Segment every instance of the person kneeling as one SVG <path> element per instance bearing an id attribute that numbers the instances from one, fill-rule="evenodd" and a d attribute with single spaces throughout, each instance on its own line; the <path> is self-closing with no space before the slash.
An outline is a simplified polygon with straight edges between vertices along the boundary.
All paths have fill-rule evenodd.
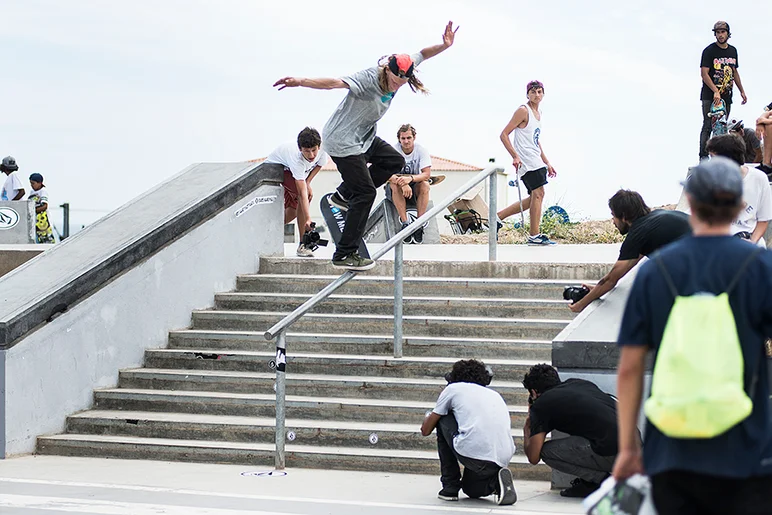
<path id="1" fill-rule="evenodd" d="M 507 467 L 516 449 L 512 437 L 509 411 L 501 395 L 486 386 L 491 383 L 492 375 L 480 360 L 458 360 L 450 373 L 445 376 L 448 384 L 440 395 L 433 411 L 428 413 L 421 427 L 422 436 L 429 436 L 436 427 L 438 451 L 440 461 L 442 489 L 437 496 L 442 500 L 457 501 L 460 489 L 473 499 L 495 494 L 498 505 L 512 505 L 517 499 L 511 472 Z M 463 478 L 458 463 L 464 466 Z"/>
<path id="2" fill-rule="evenodd" d="M 536 465 L 541 460 L 554 469 L 577 477 L 570 487 L 561 491 L 560 495 L 566 497 L 585 497 L 597 489 L 602 481 L 610 475 L 617 453 L 617 422 L 616 401 L 612 396 L 600 390 L 594 383 L 580 379 L 571 379 L 561 382 L 557 370 L 548 364 L 539 364 L 531 367 L 523 380 L 523 385 L 529 392 L 529 414 L 523 430 L 525 452 L 530 463 Z M 555 430 L 569 434 L 567 438 L 555 438 L 545 441 L 547 433 Z"/>

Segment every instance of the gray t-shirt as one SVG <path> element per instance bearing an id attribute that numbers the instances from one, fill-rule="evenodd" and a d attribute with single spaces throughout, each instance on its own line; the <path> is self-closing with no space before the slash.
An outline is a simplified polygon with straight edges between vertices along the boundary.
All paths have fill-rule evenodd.
<path id="1" fill-rule="evenodd" d="M 381 119 L 388 109 L 394 96 L 393 92 L 386 93 L 382 91 L 378 79 L 379 67 L 376 66 L 341 78 L 349 87 L 349 91 L 344 99 L 324 126 L 322 138 L 324 150 L 332 157 L 343 157 L 362 154 L 372 145 L 376 132 L 376 123 Z M 420 52 L 410 56 L 416 68 L 424 59 Z"/>

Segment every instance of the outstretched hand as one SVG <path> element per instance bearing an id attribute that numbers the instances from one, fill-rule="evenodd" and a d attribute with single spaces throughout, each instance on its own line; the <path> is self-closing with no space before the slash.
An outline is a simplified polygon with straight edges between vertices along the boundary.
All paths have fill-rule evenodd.
<path id="1" fill-rule="evenodd" d="M 296 87 L 300 86 L 301 79 L 293 77 L 285 77 L 280 79 L 273 84 L 274 87 L 279 86 L 279 90 L 289 87 Z"/>
<path id="2" fill-rule="evenodd" d="M 453 22 L 449 21 L 445 29 L 443 36 L 443 43 L 445 47 L 449 47 L 453 45 L 454 41 L 455 35 L 459 27 L 456 27 L 454 31 L 453 26 Z"/>

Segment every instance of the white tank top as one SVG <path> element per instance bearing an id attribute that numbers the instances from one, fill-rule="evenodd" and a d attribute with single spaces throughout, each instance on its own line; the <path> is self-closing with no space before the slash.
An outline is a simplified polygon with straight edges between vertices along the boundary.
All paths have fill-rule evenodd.
<path id="1" fill-rule="evenodd" d="M 541 150 L 539 146 L 539 141 L 541 130 L 541 124 L 530 107 L 526 104 L 529 116 L 527 125 L 523 128 L 515 128 L 513 142 L 515 149 L 523 164 L 518 171 L 518 176 L 522 177 L 526 172 L 535 170 L 546 167 L 546 165 L 541 158 Z"/>

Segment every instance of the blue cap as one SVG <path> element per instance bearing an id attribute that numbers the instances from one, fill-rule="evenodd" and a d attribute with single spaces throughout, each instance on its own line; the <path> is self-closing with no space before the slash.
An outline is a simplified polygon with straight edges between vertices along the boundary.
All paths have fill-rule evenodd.
<path id="1" fill-rule="evenodd" d="M 695 201 L 704 204 L 716 206 L 733 206 L 738 205 L 742 202 L 743 188 L 743 181 L 740 166 L 733 161 L 724 157 L 716 156 L 702 162 L 696 167 L 692 168 L 691 173 L 683 183 L 685 192 L 689 194 Z"/>
<path id="2" fill-rule="evenodd" d="M 32 173 L 29 177 L 30 182 L 31 181 L 38 182 L 42 184 L 44 179 L 42 175 L 39 173 Z"/>

